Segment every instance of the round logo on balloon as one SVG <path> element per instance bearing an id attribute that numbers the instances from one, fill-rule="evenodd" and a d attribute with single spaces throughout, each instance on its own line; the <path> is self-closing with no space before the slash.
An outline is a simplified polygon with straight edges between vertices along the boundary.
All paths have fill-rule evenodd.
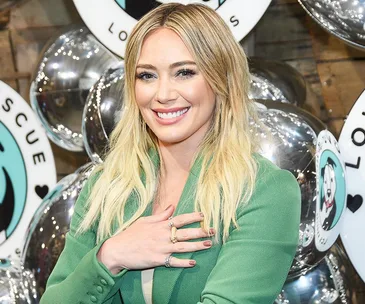
<path id="1" fill-rule="evenodd" d="M 52 150 L 44 132 L 30 107 L 19 94 L 0 80 L 0 259 L 16 257 L 24 239 L 27 227 L 35 211 L 43 199 L 56 183 L 56 172 Z"/>
<path id="2" fill-rule="evenodd" d="M 263 15 L 272 0 L 257 0 L 253 1 L 247 0 L 177 0 L 173 1 L 169 0 L 106 0 L 102 1 L 96 0 L 74 0 L 74 4 L 83 20 L 92 33 L 110 50 L 119 56 L 124 57 L 126 42 L 130 33 L 137 21 L 146 13 L 164 3 L 177 2 L 184 4 L 193 3 L 201 3 L 215 9 L 226 22 L 232 31 L 238 42 L 249 33 Z"/>
<path id="3" fill-rule="evenodd" d="M 365 229 L 365 203 L 364 205 L 365 194 L 365 127 L 364 123 L 365 119 L 365 92 L 363 92 L 356 102 L 351 110 L 341 131 L 339 142 L 346 168 L 348 190 L 347 203 L 347 207 L 341 232 L 341 238 L 349 258 L 364 282 L 365 282 L 365 263 L 364 259 L 365 253 L 365 243 L 363 237 L 363 232 Z"/>
<path id="4" fill-rule="evenodd" d="M 316 216 L 315 221 L 316 228 L 315 241 L 316 246 L 319 251 L 327 251 L 333 244 L 339 235 L 346 204 L 346 190 L 345 167 L 341 158 L 339 148 L 336 139 L 329 131 L 325 130 L 319 133 L 317 144 L 316 162 L 317 182 Z"/>

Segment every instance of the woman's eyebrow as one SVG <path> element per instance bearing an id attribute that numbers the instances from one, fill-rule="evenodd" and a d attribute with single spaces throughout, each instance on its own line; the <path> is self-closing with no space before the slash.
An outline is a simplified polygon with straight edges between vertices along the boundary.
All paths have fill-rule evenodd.
<path id="1" fill-rule="evenodd" d="M 197 64 L 193 61 L 186 60 L 188 61 L 182 61 L 173 63 L 168 67 L 170 68 L 174 68 L 185 65 L 195 65 Z M 153 65 L 149 64 L 142 64 L 144 63 L 136 65 L 136 68 L 142 68 L 154 70 L 158 70 Z"/>

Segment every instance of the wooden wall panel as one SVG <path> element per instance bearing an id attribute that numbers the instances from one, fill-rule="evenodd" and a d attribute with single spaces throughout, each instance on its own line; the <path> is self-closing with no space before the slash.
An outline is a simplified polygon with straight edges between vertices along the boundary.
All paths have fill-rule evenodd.
<path id="1" fill-rule="evenodd" d="M 328 123 L 335 135 L 339 136 L 341 130 L 346 117 L 359 96 L 365 87 L 365 50 L 354 48 L 336 37 L 330 34 L 308 17 L 308 29 L 311 34 L 312 45 L 323 96 L 326 112 L 329 118 Z"/>
<path id="2" fill-rule="evenodd" d="M 59 26 L 82 22 L 75 7 L 72 0 L 28 0 L 11 11 L 9 27 L 11 29 L 33 28 L 38 27 Z"/>
<path id="3" fill-rule="evenodd" d="M 10 85 L 13 89 L 18 90 L 16 79 L 16 72 L 11 44 L 10 38 L 10 34 L 8 30 L 3 30 L 5 31 L 0 31 L 0 64 L 1 68 L 0 71 L 0 79 Z"/>
<path id="4" fill-rule="evenodd" d="M 307 100 L 305 108 L 322 120 L 327 122 L 327 116 L 324 110 L 325 107 L 323 101 L 321 85 L 319 79 L 316 62 L 313 51 L 311 36 L 306 26 L 307 16 L 305 12 L 300 6 L 297 1 L 291 1 L 277 0 L 272 3 L 256 27 L 255 30 L 256 43 L 255 48 L 255 56 L 274 60 L 283 61 L 295 68 L 303 75 L 308 85 L 310 91 Z"/>

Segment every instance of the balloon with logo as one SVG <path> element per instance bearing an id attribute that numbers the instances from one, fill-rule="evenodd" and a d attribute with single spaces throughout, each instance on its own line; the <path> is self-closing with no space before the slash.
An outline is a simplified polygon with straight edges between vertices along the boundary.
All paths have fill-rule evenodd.
<path id="1" fill-rule="evenodd" d="M 49 194 L 35 213 L 28 230 L 24 245 L 22 260 L 25 268 L 33 273 L 37 287 L 37 291 L 41 296 L 45 289 L 47 280 L 58 259 L 64 247 L 65 241 L 65 234 L 68 232 L 75 203 L 83 186 L 93 169 L 93 165 L 89 163 L 80 168 L 75 172 L 63 178 Z"/>
<path id="2" fill-rule="evenodd" d="M 0 260 L 0 303 L 5 304 L 34 304 L 39 303 L 39 298 L 35 289 L 35 284 L 33 275 L 28 271 L 23 269 L 20 264 L 14 263 L 8 260 Z"/>
<path id="3" fill-rule="evenodd" d="M 330 33 L 352 46 L 364 49 L 365 45 L 364 27 L 365 21 L 365 17 L 364 13 L 365 5 L 364 1 L 340 0 L 342 1 L 334 0 L 299 0 L 299 2 L 308 14 L 321 26 Z"/>
<path id="4" fill-rule="evenodd" d="M 252 130 L 260 140 L 261 146 L 261 154 L 273 162 L 278 166 L 291 172 L 296 178 L 301 190 L 301 221 L 299 229 L 299 241 L 295 257 L 289 273 L 289 277 L 297 275 L 309 268 L 317 264 L 325 256 L 326 251 L 318 247 L 315 238 L 318 227 L 316 227 L 317 191 L 316 146 L 320 132 L 325 129 L 325 125 L 311 114 L 302 109 L 290 104 L 279 103 L 272 101 L 264 101 L 264 104 L 259 104 L 259 116 L 260 120 L 268 130 L 271 138 L 263 130 L 261 126 L 256 125 L 252 125 Z"/>
<path id="5" fill-rule="evenodd" d="M 347 208 L 341 233 L 341 239 L 352 263 L 363 281 L 365 282 L 365 240 L 363 232 L 365 228 L 365 161 L 364 157 L 365 153 L 365 128 L 364 124 L 365 112 L 365 91 L 361 95 L 357 100 L 350 112 L 341 131 L 339 139 L 339 144 L 346 166 L 347 183 L 348 189 L 347 204 Z"/>
<path id="6" fill-rule="evenodd" d="M 117 58 L 104 47 L 98 41 L 86 27 L 74 27 L 65 31 L 55 39 L 49 41 L 35 71 L 30 90 L 30 99 L 33 108 L 46 130 L 48 137 L 59 146 L 70 151 L 83 151 L 84 147 L 81 129 L 82 112 L 90 89 L 106 69 L 117 62 Z"/>
<path id="7" fill-rule="evenodd" d="M 358 286 L 354 284 L 353 279 L 356 274 L 353 269 L 350 262 L 341 247 L 335 243 L 328 252 L 324 259 L 316 266 L 296 278 L 287 280 L 283 287 L 282 291 L 275 301 L 275 304 L 318 304 L 323 303 L 346 304 L 357 304 L 364 303 L 364 296 L 355 293 Z"/>
<path id="8" fill-rule="evenodd" d="M 22 240 L 34 212 L 39 206 L 42 200 L 55 185 L 57 175 L 51 146 L 45 133 L 34 113 L 26 101 L 14 90 L 5 83 L 0 81 L 0 259 L 11 259 L 18 258 L 22 245 Z"/>
<path id="9" fill-rule="evenodd" d="M 337 141 L 333 135 L 328 131 L 324 129 L 318 136 L 316 151 L 317 192 L 316 201 L 316 209 L 315 228 L 316 232 L 315 237 L 316 248 L 320 251 L 324 252 L 328 250 L 336 240 L 339 235 L 343 223 L 346 207 L 347 189 L 346 184 L 345 167 Z"/>
<path id="10" fill-rule="evenodd" d="M 123 103 L 124 81 L 124 65 L 122 61 L 108 69 L 94 85 L 88 95 L 83 114 L 82 125 L 82 134 L 83 134 L 85 150 L 90 158 L 94 163 L 101 163 L 105 152 L 109 144 L 109 136 L 120 118 Z"/>

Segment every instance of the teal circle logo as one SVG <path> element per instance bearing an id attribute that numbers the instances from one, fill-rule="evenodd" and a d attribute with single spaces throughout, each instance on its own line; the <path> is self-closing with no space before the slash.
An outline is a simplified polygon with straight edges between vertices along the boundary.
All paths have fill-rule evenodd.
<path id="1" fill-rule="evenodd" d="M 28 104 L 19 94 L 6 84 L 0 81 L 0 258 L 3 262 L 7 260 L 14 261 L 19 259 L 29 223 L 35 211 L 43 199 L 56 183 L 56 172 L 52 150 L 45 133 L 36 119 L 35 115 Z"/>
<path id="2" fill-rule="evenodd" d="M 339 159 L 331 150 L 325 150 L 321 155 L 319 165 L 320 170 L 319 187 L 320 202 L 318 211 L 320 216 L 322 228 L 327 231 L 336 226 L 343 212 L 346 200 L 346 185 L 343 168 Z"/>
<path id="3" fill-rule="evenodd" d="M 98 0 L 73 0 L 76 8 L 84 22 L 91 32 L 108 50 L 123 58 L 125 55 L 126 45 L 129 36 L 137 22 L 141 17 L 153 9 L 163 4 L 173 2 L 170 0 L 106 0 L 102 1 Z M 215 10 L 226 23 L 237 41 L 242 40 L 254 27 L 260 19 L 270 4 L 272 0 L 256 0 L 254 1 L 246 0 L 176 0 L 174 2 L 183 4 L 198 3 L 205 5 Z"/>
<path id="4" fill-rule="evenodd" d="M 25 207 L 27 191 L 27 178 L 26 169 L 22 153 L 15 139 L 12 134 L 4 124 L 0 121 L 0 245 L 7 240 L 14 231 L 18 224 L 22 216 Z"/>

